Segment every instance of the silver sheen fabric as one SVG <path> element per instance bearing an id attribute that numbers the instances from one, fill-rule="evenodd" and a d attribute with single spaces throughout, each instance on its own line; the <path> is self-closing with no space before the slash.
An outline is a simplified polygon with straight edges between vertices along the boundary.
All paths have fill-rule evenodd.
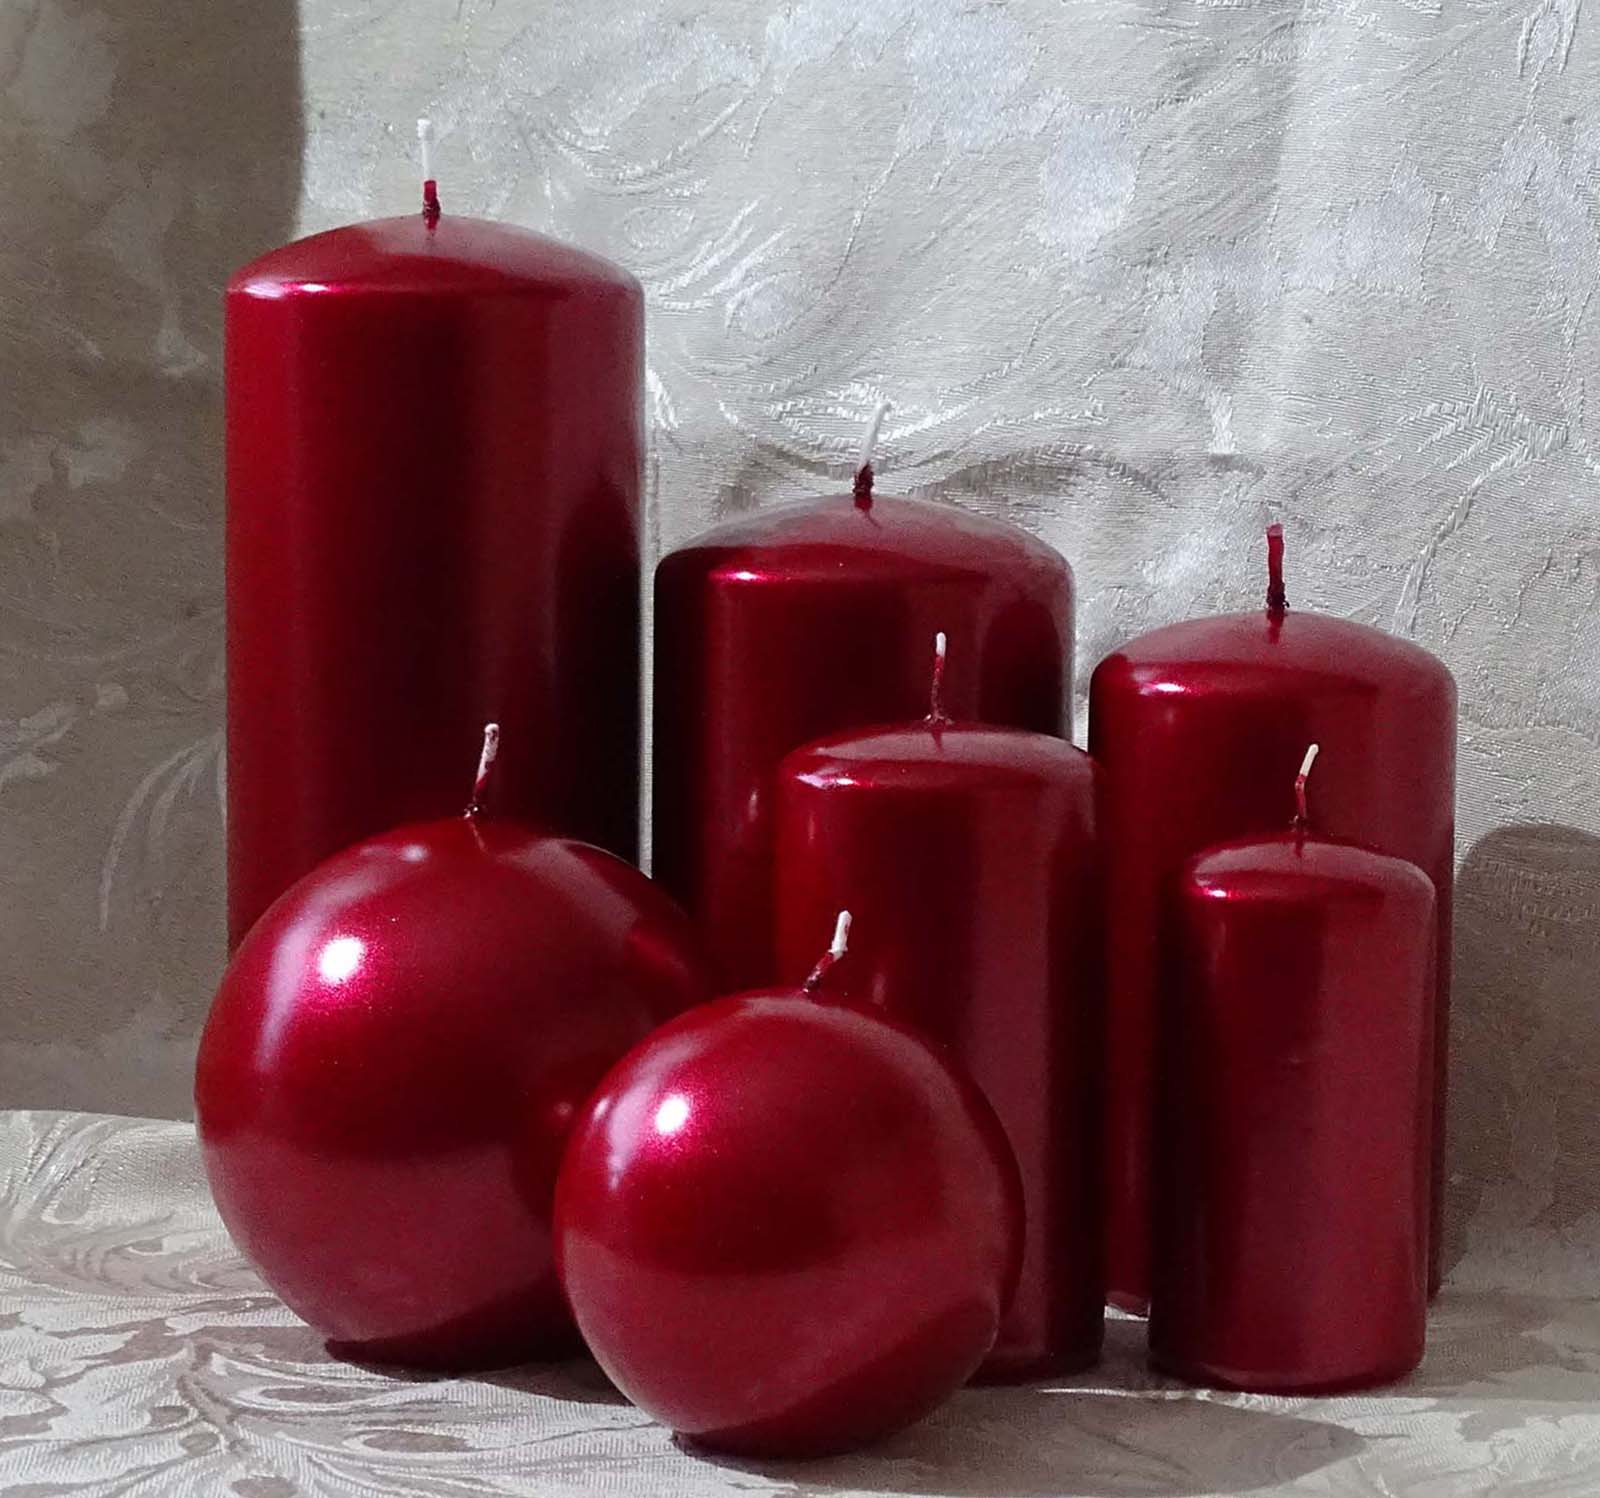
<path id="1" fill-rule="evenodd" d="M 1476 1495 L 1585 1498 L 1600 1489 L 1600 1311 L 1593 1300 L 1507 1288 L 1449 1289 L 1432 1317 L 1430 1353 L 1420 1373 L 1390 1391 L 1324 1400 L 1209 1395 L 1154 1378 L 1143 1369 L 1140 1322 L 1113 1322 L 1106 1363 L 1087 1376 L 1040 1388 L 965 1391 L 922 1424 L 867 1452 L 814 1464 L 741 1465 L 694 1458 L 612 1390 L 590 1363 L 522 1369 L 476 1378 L 413 1378 L 332 1361 L 238 1258 L 210 1206 L 189 1125 L 82 1115 L 0 1113 L 0 1493 L 68 1498 L 333 1498 L 531 1494 L 541 1498 L 763 1498 L 920 1494 L 936 1498 L 1194 1498 L 1254 1491 L 1312 1498 L 1472 1498 Z"/>

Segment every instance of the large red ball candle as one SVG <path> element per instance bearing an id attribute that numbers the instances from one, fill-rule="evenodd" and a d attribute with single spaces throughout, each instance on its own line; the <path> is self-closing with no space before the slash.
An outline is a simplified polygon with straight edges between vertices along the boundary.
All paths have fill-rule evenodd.
<path id="1" fill-rule="evenodd" d="M 1152 631 L 1102 661 L 1091 681 L 1089 747 L 1103 771 L 1103 837 L 1107 858 L 1108 1019 L 1107 1180 L 1108 1276 L 1114 1300 L 1137 1308 L 1147 1301 L 1151 1231 L 1150 1163 L 1156 1106 L 1153 1078 L 1157 1018 L 1171 946 L 1163 911 L 1181 866 L 1202 847 L 1283 827 L 1288 786 L 1305 743 L 1319 741 L 1328 757 L 1319 788 L 1319 821 L 1328 835 L 1418 864 L 1436 884 L 1438 931 L 1434 1222 L 1441 1202 L 1455 796 L 1456 686 L 1447 668 L 1426 650 L 1370 627 L 1322 614 L 1288 610 L 1281 575 L 1281 532 L 1272 528 L 1268 606 L 1262 611 L 1197 619 Z"/>
<path id="2" fill-rule="evenodd" d="M 633 858 L 637 840 L 639 493 L 642 441 L 642 295 L 633 277 L 592 255 L 518 228 L 445 214 L 397 218 L 336 229 L 273 251 L 236 273 L 226 293 L 229 932 L 233 944 L 286 886 L 345 845 L 403 822 L 449 814 L 482 722 L 497 717 L 507 732 L 500 790 L 507 812 Z"/>
<path id="3" fill-rule="evenodd" d="M 656 1024 L 710 995 L 687 921 L 644 876 L 608 852 L 476 813 L 407 827 L 365 841 L 325 862 L 278 899 L 242 943 L 217 993 L 200 1048 L 194 1099 L 205 1165 L 224 1224 L 273 1289 L 344 1356 L 443 1367 L 487 1366 L 555 1354 L 576 1344 L 551 1261 L 551 1211 L 559 1153 L 577 1113 L 606 1069 Z"/>
<path id="4" fill-rule="evenodd" d="M 1021 1202 L 1015 1164 L 991 1109 L 930 1040 L 891 1020 L 827 1000 L 826 957 L 803 988 L 741 995 L 704 1006 L 662 1028 L 611 1070 L 574 1130 L 560 1174 L 556 1205 L 557 1261 L 575 1318 L 594 1356 L 619 1389 L 648 1413 L 699 1445 L 753 1457 L 809 1457 L 866 1443 L 918 1418 L 966 1381 L 991 1347 L 1019 1265 Z"/>
<path id="5" fill-rule="evenodd" d="M 870 467 L 865 467 L 854 494 L 776 507 L 723 527 L 661 560 L 655 582 L 652 870 L 698 922 L 718 963 L 737 986 L 765 985 L 775 978 L 772 911 L 773 775 L 784 753 L 824 734 L 919 716 L 926 699 L 927 642 L 940 627 L 971 643 L 949 674 L 947 705 L 956 717 L 1069 736 L 1074 596 L 1069 566 L 1053 549 L 1012 527 L 931 502 L 873 496 Z"/>
<path id="6" fill-rule="evenodd" d="M 946 1045 L 993 1103 L 1022 1169 L 1026 1210 L 1025 1249 L 1018 1289 L 981 1375 L 989 1380 L 1035 1378 L 1082 1368 L 1096 1360 L 1103 1334 L 1102 1222 L 1098 1211 L 1102 935 L 1093 765 L 1086 755 L 1060 739 L 1019 730 L 951 721 L 943 711 L 938 685 L 945 659 L 940 636 L 932 713 L 921 722 L 829 737 L 790 753 L 778 769 L 775 889 L 780 980 L 802 977 L 830 910 L 848 906 L 863 933 L 849 961 L 836 970 L 839 995 L 916 1025 Z"/>
<path id="7" fill-rule="evenodd" d="M 1209 849 L 1187 865 L 1178 883 L 1176 960 L 1162 1025 L 1158 1195 L 1150 1322 L 1150 1352 L 1157 1366 L 1191 1381 L 1268 1392 L 1326 1392 L 1391 1381 L 1415 1367 L 1423 1354 L 1432 1113 L 1435 902 L 1432 883 L 1417 865 L 1317 836 L 1306 829 L 1303 812 L 1295 830 Z"/>

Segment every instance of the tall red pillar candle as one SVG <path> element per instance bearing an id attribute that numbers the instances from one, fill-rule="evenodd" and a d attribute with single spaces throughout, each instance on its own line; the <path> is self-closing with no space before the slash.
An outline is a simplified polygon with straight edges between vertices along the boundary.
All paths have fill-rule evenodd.
<path id="1" fill-rule="evenodd" d="M 993 1104 L 1021 1166 L 1025 1203 L 1024 1255 L 1019 1285 L 982 1374 L 993 1381 L 1048 1376 L 1088 1366 L 1101 1349 L 1104 1297 L 1097 1184 L 1101 1008 L 1100 878 L 1095 829 L 1094 766 L 1085 754 L 1056 737 L 947 719 L 937 697 L 925 721 L 829 737 L 795 750 L 782 761 L 776 785 L 777 849 L 774 878 L 779 981 L 802 978 L 833 911 L 845 905 L 856 916 L 859 938 L 850 960 L 835 971 L 836 993 L 920 1027 L 951 1049 Z"/>
<path id="2" fill-rule="evenodd" d="M 1317 740 L 1329 757 L 1319 788 L 1320 823 L 1328 834 L 1420 865 L 1436 885 L 1438 932 L 1434 1213 L 1441 1201 L 1455 791 L 1456 686 L 1446 666 L 1422 648 L 1356 622 L 1287 608 L 1281 569 L 1282 533 L 1274 526 L 1270 535 L 1267 609 L 1187 621 L 1143 635 L 1102 661 L 1091 681 L 1089 745 L 1103 772 L 1103 824 L 1108 876 L 1107 1267 L 1113 1300 L 1137 1308 L 1148 1299 L 1156 1016 L 1170 947 L 1162 911 L 1183 862 L 1205 846 L 1282 827 L 1286 790 L 1305 744 Z"/>
<path id="3" fill-rule="evenodd" d="M 1158 1367 L 1192 1381 L 1265 1392 L 1326 1392 L 1388 1382 L 1415 1368 L 1423 1353 L 1432 1112 L 1435 903 L 1433 884 L 1417 865 L 1317 836 L 1306 829 L 1303 810 L 1295 830 L 1209 849 L 1187 865 L 1178 884 L 1176 960 L 1163 1018 L 1157 1223 L 1150 1314 L 1150 1354 Z"/>
<path id="4" fill-rule="evenodd" d="M 754 988 L 774 981 L 772 905 L 772 782 L 777 763 L 789 750 L 827 733 L 919 716 L 926 700 L 927 641 L 943 626 L 972 646 L 952 667 L 946 693 L 950 710 L 959 717 L 1065 736 L 1070 733 L 1073 587 L 1070 567 L 1051 547 L 1007 525 L 928 501 L 873 496 L 871 466 L 863 466 L 854 494 L 784 505 L 726 525 L 662 559 L 655 580 L 652 870 L 697 922 L 730 983 Z"/>
<path id="5" fill-rule="evenodd" d="M 431 184 L 424 213 L 333 230 L 273 251 L 235 274 L 226 295 L 229 927 L 234 944 L 281 890 L 333 852 L 392 825 L 450 813 L 483 720 L 499 719 L 507 736 L 496 810 L 633 857 L 637 839 L 639 500 L 642 436 L 642 295 L 633 278 L 597 257 L 524 230 L 440 212 Z"/>

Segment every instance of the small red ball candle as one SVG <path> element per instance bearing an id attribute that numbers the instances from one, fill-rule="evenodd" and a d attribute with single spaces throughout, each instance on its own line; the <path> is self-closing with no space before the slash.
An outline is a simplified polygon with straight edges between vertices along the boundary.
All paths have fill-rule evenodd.
<path id="1" fill-rule="evenodd" d="M 941 626 L 971 643 L 946 683 L 949 709 L 962 718 L 1070 737 L 1073 590 L 1070 568 L 1056 551 L 1015 528 L 935 503 L 875 496 L 870 462 L 861 468 L 854 494 L 779 506 L 725 526 L 661 560 L 655 579 L 653 871 L 701 926 L 715 959 L 736 986 L 761 986 L 775 979 L 772 903 L 773 775 L 784 753 L 818 737 L 856 727 L 915 718 L 926 703 L 926 643 Z"/>
<path id="2" fill-rule="evenodd" d="M 1331 616 L 1288 610 L 1283 582 L 1281 530 L 1269 532 L 1269 590 L 1266 610 L 1190 620 L 1141 636 L 1101 662 L 1091 682 L 1089 748 L 1103 770 L 1102 835 L 1107 861 L 1107 1271 L 1114 1301 L 1141 1309 L 1148 1297 L 1156 1023 L 1171 945 L 1163 912 L 1183 863 L 1203 847 L 1283 827 L 1286 791 L 1305 743 L 1319 741 L 1329 756 L 1319 787 L 1320 824 L 1329 835 L 1416 863 L 1437 887 L 1438 961 L 1433 1211 L 1435 1226 L 1441 1200 L 1455 792 L 1456 686 L 1447 668 L 1426 650 L 1372 628 Z"/>
<path id="3" fill-rule="evenodd" d="M 479 794 L 492 757 L 492 732 L 468 815 L 394 830 L 338 854 L 291 887 L 253 927 L 224 976 L 201 1041 L 194 1099 L 205 1166 L 225 1226 L 275 1291 L 343 1356 L 454 1369 L 510 1363 L 571 1351 L 577 1343 L 550 1258 L 554 1175 L 571 1124 L 605 1070 L 656 1024 L 710 995 L 688 922 L 642 874 L 607 852 L 479 814 Z"/>
<path id="4" fill-rule="evenodd" d="M 931 1041 L 892 1020 L 827 1000 L 829 967 L 842 954 L 849 917 L 841 917 L 833 948 L 802 988 L 742 995 L 708 1004 L 663 1027 L 611 1070 L 572 1133 L 557 1187 L 555 1255 L 574 1316 L 595 1358 L 621 1391 L 654 1417 L 701 1446 L 747 1456 L 803 1458 L 857 1447 L 919 1418 L 964 1383 L 990 1349 L 1018 1271 L 1022 1205 L 1015 1164 L 991 1108 Z"/>
<path id="5" fill-rule="evenodd" d="M 1163 1019 L 1160 1153 L 1149 1344 L 1155 1365 L 1190 1381 L 1267 1392 L 1328 1392 L 1388 1382 L 1415 1368 L 1423 1353 L 1432 1114 L 1435 900 L 1432 882 L 1416 865 L 1317 836 L 1305 826 L 1304 783 L 1315 745 L 1300 777 L 1300 813 L 1292 832 L 1211 848 L 1188 864 L 1178 884 L 1176 965 Z"/>
<path id="6" fill-rule="evenodd" d="M 276 896 L 322 860 L 359 839 L 405 822 L 447 815 L 458 802 L 460 768 L 489 717 L 507 730 L 499 793 L 507 813 L 634 858 L 638 815 L 638 514 L 642 443 L 642 293 L 631 276 L 595 256 L 524 230 L 440 212 L 430 181 L 424 213 L 336 229 L 275 250 L 236 273 L 226 293 L 229 933 L 234 946 Z"/>
<path id="7" fill-rule="evenodd" d="M 1043 1377 L 1093 1363 L 1102 1341 L 1104 1293 L 1097 1189 L 1102 1021 L 1099 862 L 1095 835 L 1094 768 L 1087 756 L 1059 738 L 950 720 L 943 710 L 944 635 L 938 636 L 932 710 L 922 722 L 830 737 L 792 752 L 778 770 L 775 888 L 780 979 L 798 978 L 831 909 L 850 907 L 864 933 L 836 982 L 839 995 L 916 1025 L 946 1045 L 993 1103 L 1021 1167 L 1026 1207 L 1025 1251 L 1018 1289 L 981 1376 L 992 1380 Z"/>

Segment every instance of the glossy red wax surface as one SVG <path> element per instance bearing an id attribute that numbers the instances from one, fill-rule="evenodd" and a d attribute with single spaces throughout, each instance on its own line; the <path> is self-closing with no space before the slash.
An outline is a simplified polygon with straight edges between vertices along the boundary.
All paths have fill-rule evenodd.
<path id="1" fill-rule="evenodd" d="M 1442 1102 L 1446 1053 L 1455 786 L 1456 688 L 1448 669 L 1421 648 L 1366 626 L 1293 609 L 1277 623 L 1264 611 L 1192 620 L 1142 636 L 1100 663 L 1091 682 L 1089 739 L 1104 776 L 1102 835 L 1107 856 L 1108 1008 L 1107 1190 L 1108 1274 L 1115 1299 L 1141 1305 L 1148 1295 L 1152 1073 L 1163 962 L 1170 947 L 1160 912 L 1184 860 L 1213 843 L 1285 827 L 1292 815 L 1294 771 L 1308 742 L 1320 742 L 1323 753 L 1316 772 L 1318 825 L 1327 833 L 1418 864 L 1438 888 L 1438 1098 L 1435 1205 L 1442 1180 Z"/>
<path id="2" fill-rule="evenodd" d="M 1323 1391 L 1387 1382 L 1412 1369 L 1422 1356 L 1428 1271 L 1425 1247 L 1430 1194 L 1435 910 L 1432 882 L 1408 862 L 1293 833 L 1214 849 L 1192 862 L 1179 884 L 1177 965 L 1164 1012 L 1157 1220 L 1150 1326 L 1151 1357 L 1160 1367 L 1194 1381 L 1272 1392 Z"/>
<path id="3" fill-rule="evenodd" d="M 1015 1167 L 993 1114 L 971 1083 L 958 1078 L 927 1040 L 887 1020 L 791 992 L 747 994 L 700 1008 L 657 1032 L 610 1072 L 573 1133 L 557 1193 L 557 1262 L 576 1320 L 597 1361 L 621 1390 L 656 1419 L 707 1447 L 754 1456 L 810 1456 L 860 1445 L 918 1418 L 961 1385 L 987 1354 L 1017 1272 L 1021 1209 Z"/>
<path id="4" fill-rule="evenodd" d="M 945 698 L 950 715 L 1069 736 L 1073 597 L 1070 567 L 1053 549 L 1013 528 L 933 502 L 879 497 L 865 510 L 844 495 L 771 509 L 717 530 L 661 561 L 655 583 L 653 871 L 698 921 L 727 977 L 742 987 L 767 984 L 775 977 L 771 891 L 773 773 L 783 754 L 817 737 L 856 727 L 918 717 L 926 710 L 928 643 L 941 628 L 967 646 L 951 663 Z"/>
<path id="5" fill-rule="evenodd" d="M 366 835 L 457 808 L 460 773 L 487 718 L 507 729 L 501 800 L 508 812 L 634 857 L 637 819 L 639 488 L 641 453 L 642 301 L 637 283 L 605 261 L 524 231 L 449 214 L 430 232 L 419 215 L 334 230 L 272 252 L 235 275 L 226 296 L 229 927 L 235 945 L 272 898 L 325 857 Z"/>
<path id="6" fill-rule="evenodd" d="M 216 997 L 200 1048 L 195 1103 L 204 1158 L 217 1204 L 234 1239 L 284 1301 L 346 1355 L 373 1360 L 462 1367 L 545 1357 L 575 1344 L 550 1257 L 551 1200 L 561 1148 L 577 1112 L 604 1071 L 658 1022 L 708 997 L 707 984 L 686 919 L 642 875 L 606 852 L 504 823 L 459 818 L 400 829 L 336 855 L 278 900 L 241 945 Z"/>
<path id="7" fill-rule="evenodd" d="M 802 978 L 835 910 L 849 908 L 858 934 L 832 985 L 840 995 L 918 1026 L 948 1047 L 993 1103 L 1021 1167 L 1026 1205 L 1025 1251 L 1019 1286 L 982 1374 L 989 1379 L 1032 1378 L 1082 1368 L 1096 1360 L 1102 1339 L 1104 1294 L 1098 1176 L 1102 1012 L 1099 854 L 1095 838 L 1094 769 L 1087 756 L 1059 739 L 991 726 L 927 722 L 823 740 L 790 753 L 778 771 L 776 889 L 779 975 L 785 980 Z"/>

